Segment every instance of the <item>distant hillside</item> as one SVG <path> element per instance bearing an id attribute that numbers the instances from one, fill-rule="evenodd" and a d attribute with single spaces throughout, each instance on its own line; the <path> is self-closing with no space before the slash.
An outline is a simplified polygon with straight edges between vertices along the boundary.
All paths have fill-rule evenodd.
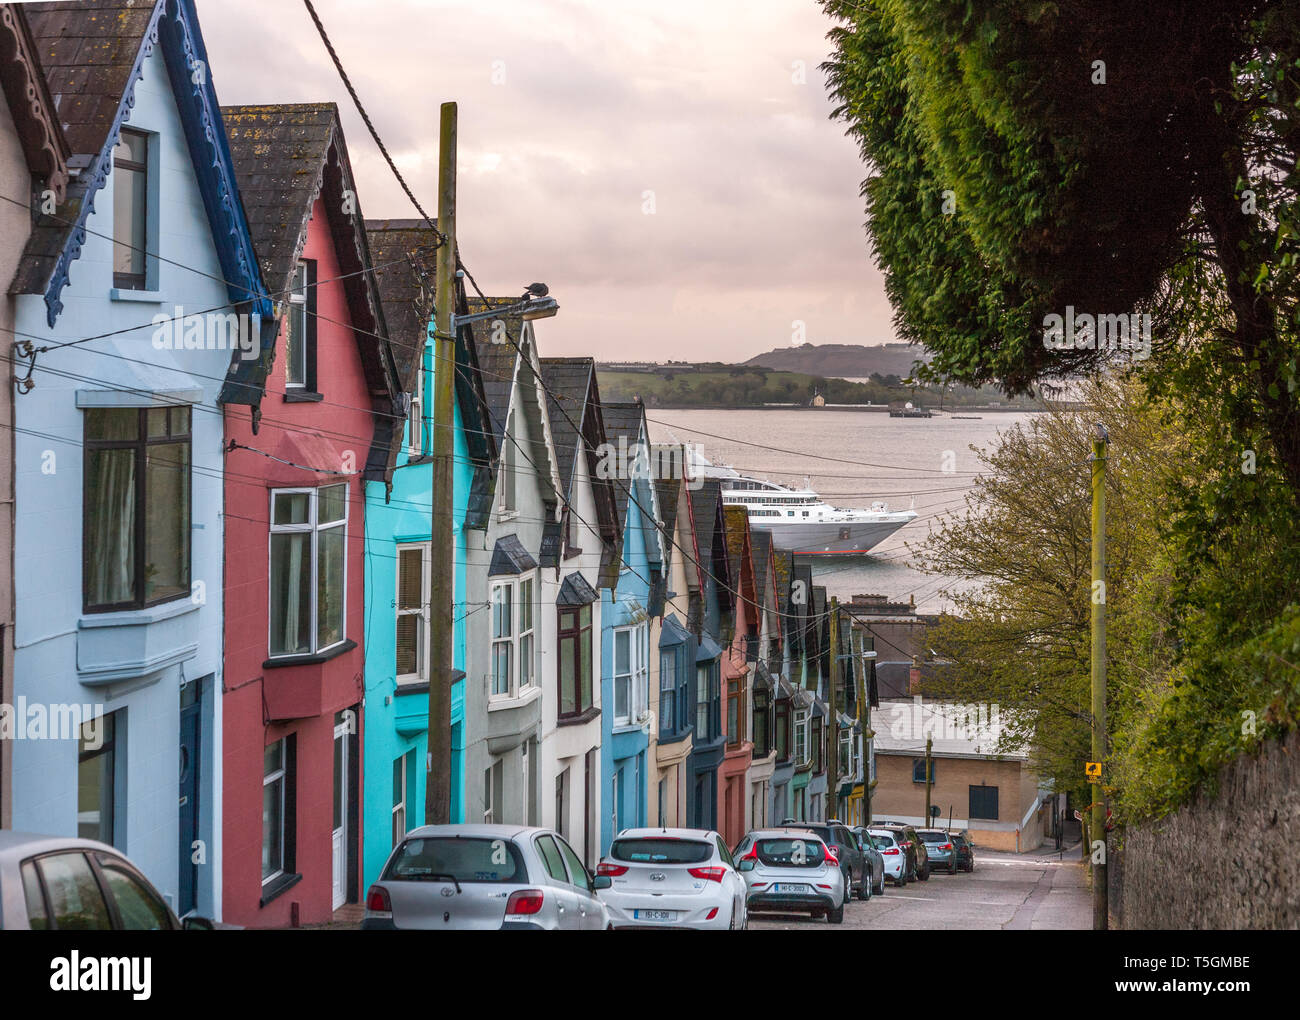
<path id="1" fill-rule="evenodd" d="M 919 358 L 924 358 L 924 348 L 903 343 L 891 343 L 877 346 L 867 346 L 851 344 L 807 344 L 797 347 L 779 348 L 750 359 L 743 364 L 825 377 L 854 378 L 866 378 L 876 373 L 904 377 L 910 374 L 913 362 Z"/>

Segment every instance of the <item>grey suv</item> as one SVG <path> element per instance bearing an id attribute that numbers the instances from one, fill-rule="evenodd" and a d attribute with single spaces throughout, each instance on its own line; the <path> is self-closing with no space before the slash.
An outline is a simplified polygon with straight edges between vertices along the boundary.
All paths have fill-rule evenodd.
<path id="1" fill-rule="evenodd" d="M 913 826 L 896 823 L 887 823 L 878 825 L 873 824 L 870 828 L 881 828 L 894 833 L 899 844 L 906 852 L 911 869 L 911 879 L 925 881 L 930 877 L 930 863 L 926 845 Z"/>

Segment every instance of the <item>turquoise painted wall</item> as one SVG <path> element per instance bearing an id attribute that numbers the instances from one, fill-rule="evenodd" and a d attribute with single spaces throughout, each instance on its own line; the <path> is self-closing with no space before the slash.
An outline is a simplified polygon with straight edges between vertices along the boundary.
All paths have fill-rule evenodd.
<path id="1" fill-rule="evenodd" d="M 366 887 L 376 880 L 392 848 L 394 762 L 405 755 L 407 830 L 424 823 L 428 693 L 398 694 L 395 676 L 397 545 L 430 541 L 432 467 L 428 462 L 409 465 L 409 422 L 390 497 L 386 502 L 384 484 L 372 481 L 367 484 L 366 531 L 366 610 L 365 803 L 363 833 L 364 879 Z M 455 584 L 454 666 L 465 670 L 466 535 L 464 524 L 472 474 L 459 406 L 455 407 L 453 487 Z M 452 697 L 453 758 L 451 820 L 463 821 L 464 698 L 463 681 L 454 685 Z M 424 350 L 427 388 L 422 406 L 431 409 L 435 369 L 431 340 Z"/>

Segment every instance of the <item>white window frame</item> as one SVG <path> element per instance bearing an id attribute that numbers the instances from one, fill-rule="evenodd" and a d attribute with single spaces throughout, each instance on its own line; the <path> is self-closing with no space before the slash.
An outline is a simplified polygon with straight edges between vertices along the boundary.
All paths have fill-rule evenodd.
<path id="1" fill-rule="evenodd" d="M 431 646 L 431 617 L 429 612 L 430 598 L 431 544 L 427 542 L 398 543 L 397 549 L 396 592 L 395 596 L 396 612 L 397 617 L 416 615 L 422 619 L 418 639 L 420 647 L 417 651 L 417 663 L 422 663 L 422 668 L 413 673 L 395 675 L 397 684 L 426 682 L 429 678 L 429 650 Z M 400 604 L 401 578 L 401 553 L 410 550 L 421 551 L 421 582 L 420 605 L 418 609 L 401 609 Z"/>
<path id="2" fill-rule="evenodd" d="M 288 751 L 287 738 L 281 738 L 277 743 L 280 748 L 280 767 L 268 774 L 264 772 L 262 787 L 279 782 L 279 835 L 278 842 L 280 867 L 269 875 L 262 877 L 262 887 L 284 875 L 285 851 L 285 825 L 287 778 L 286 766 Z"/>
<path id="3" fill-rule="evenodd" d="M 407 828 L 406 824 L 408 795 L 407 772 L 407 759 L 409 752 L 402 754 L 397 760 L 400 783 L 400 797 L 392 808 L 392 828 L 394 833 L 393 848 L 395 848 L 404 836 Z M 397 825 L 397 820 L 400 813 L 401 819 L 400 829 Z"/>
<path id="4" fill-rule="evenodd" d="M 422 457 L 425 452 L 425 422 L 423 414 L 426 379 L 424 352 L 421 353 L 414 390 L 410 398 L 410 409 L 408 425 L 408 441 L 407 448 L 408 456 L 412 458 Z"/>
<path id="5" fill-rule="evenodd" d="M 490 702 L 515 699 L 537 687 L 536 658 L 537 654 L 538 588 L 537 571 L 531 570 L 517 576 L 492 579 L 489 590 L 489 603 L 492 609 L 491 628 L 491 667 L 487 677 Z M 496 630 L 499 617 L 497 608 L 499 593 L 508 595 L 510 601 L 509 634 L 498 638 Z M 503 685 L 497 671 L 497 646 L 505 650 L 509 660 Z M 525 588 L 531 617 L 525 627 Z M 523 668 L 526 657 L 528 669 L 526 677 Z"/>
<path id="6" fill-rule="evenodd" d="M 809 752 L 810 732 L 810 720 L 811 712 L 807 709 L 796 709 L 793 714 L 793 736 L 794 746 L 793 751 L 796 763 L 802 764 L 810 760 Z"/>
<path id="7" fill-rule="evenodd" d="M 515 686 L 515 665 L 516 661 L 514 608 L 515 602 L 515 585 L 513 581 L 501 581 L 491 583 L 489 600 L 491 609 L 490 688 L 490 698 L 507 698 L 512 696 Z M 499 665 L 501 655 L 505 656 L 505 668 L 503 677 Z M 499 633 L 499 628 L 506 629 L 504 634 Z"/>
<path id="8" fill-rule="evenodd" d="M 267 639 L 268 657 L 274 659 L 320 654 L 347 642 L 348 606 L 348 527 L 350 516 L 351 491 L 347 482 L 339 482 L 317 487 L 296 487 L 272 489 L 270 493 L 270 508 L 268 540 L 268 624 Z M 273 617 L 271 602 L 272 539 L 275 534 L 311 533 L 311 583 L 310 589 L 311 615 L 309 634 L 311 639 L 309 650 L 301 652 L 273 652 L 271 625 Z M 318 634 L 318 600 L 319 536 L 322 531 L 331 531 L 342 528 L 343 534 L 342 628 L 339 640 L 327 646 L 317 646 Z M 308 519 L 306 523 L 278 525 L 274 523 L 274 514 L 277 497 L 305 492 L 308 496 Z M 344 490 L 342 519 L 323 525 L 318 524 L 319 495 L 322 489 L 341 485 Z"/>

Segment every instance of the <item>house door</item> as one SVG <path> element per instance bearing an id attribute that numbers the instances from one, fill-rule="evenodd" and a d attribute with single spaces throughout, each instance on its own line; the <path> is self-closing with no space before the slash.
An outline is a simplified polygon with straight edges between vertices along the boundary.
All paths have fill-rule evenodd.
<path id="1" fill-rule="evenodd" d="M 347 835 L 349 756 L 349 728 L 346 722 L 340 722 L 336 720 L 334 731 L 334 746 L 333 765 L 334 779 L 332 853 L 333 908 L 337 909 L 347 901 Z"/>
<path id="2" fill-rule="evenodd" d="M 198 866 L 195 862 L 196 843 L 199 839 L 199 818 L 198 803 L 199 789 L 202 680 L 198 678 L 183 685 L 180 691 L 178 830 L 179 834 L 178 857 L 179 872 L 177 912 L 181 917 L 197 907 Z"/>

